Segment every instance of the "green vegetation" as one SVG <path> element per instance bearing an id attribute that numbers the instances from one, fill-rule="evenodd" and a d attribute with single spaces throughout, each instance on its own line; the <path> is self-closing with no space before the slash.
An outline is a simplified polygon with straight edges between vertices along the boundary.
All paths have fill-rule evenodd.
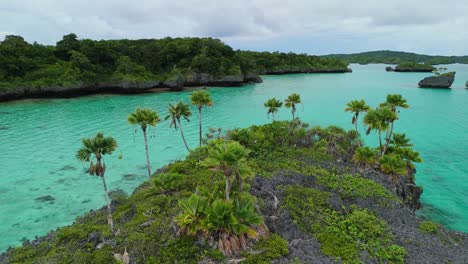
<path id="1" fill-rule="evenodd" d="M 303 230 L 317 237 L 321 244 L 323 253 L 330 256 L 338 257 L 345 263 L 360 263 L 359 256 L 361 251 L 365 251 L 372 257 L 383 263 L 387 262 L 392 263 L 404 263 L 404 258 L 406 254 L 405 249 L 392 243 L 393 238 L 386 223 L 365 209 L 360 209 L 353 207 L 340 211 L 332 210 L 329 201 L 331 193 L 325 192 L 315 189 L 298 186 L 289 186 L 285 188 L 286 200 L 286 206 L 294 219 Z"/>
<path id="2" fill-rule="evenodd" d="M 424 63 L 429 65 L 444 64 L 452 64 L 456 63 L 467 64 L 468 62 L 468 56 L 438 56 L 424 55 L 412 53 L 405 52 L 391 51 L 385 50 L 383 51 L 373 51 L 360 53 L 350 54 L 333 54 L 322 57 L 327 58 L 334 58 L 343 60 L 349 63 L 369 64 L 372 63 L 397 64 L 408 62 L 408 61 L 413 62 Z"/>
<path id="3" fill-rule="evenodd" d="M 108 214 L 107 221 L 110 227 L 112 232 L 114 232 L 114 223 L 112 215 L 109 196 L 106 182 L 105 177 L 106 166 L 102 156 L 106 155 L 110 155 L 117 147 L 117 142 L 111 137 L 104 137 L 103 133 L 98 133 L 95 137 L 91 138 L 86 138 L 82 139 L 83 147 L 79 149 L 76 156 L 78 160 L 86 162 L 90 162 L 89 167 L 89 175 L 101 177 L 105 195 L 107 206 L 107 210 Z M 95 160 L 96 164 L 92 161 Z"/>
<path id="4" fill-rule="evenodd" d="M 295 120 L 296 105 L 301 103 L 301 99 L 299 94 L 295 93 L 293 93 L 287 97 L 284 101 L 284 104 L 286 108 L 291 108 L 292 120 Z"/>
<path id="5" fill-rule="evenodd" d="M 254 246 L 254 250 L 261 252 L 258 254 L 248 254 L 250 253 L 245 254 L 247 258 L 241 263 L 246 264 L 269 264 L 273 260 L 289 254 L 288 246 L 287 241 L 280 236 L 276 234 L 271 234 L 266 238 L 262 239 Z"/>
<path id="6" fill-rule="evenodd" d="M 147 136 L 147 126 L 154 126 L 161 121 L 159 116 L 157 112 L 149 108 L 142 109 L 138 107 L 135 111 L 128 116 L 128 122 L 132 125 L 140 125 L 141 129 L 142 129 L 144 138 L 145 150 L 147 165 L 148 173 L 148 177 L 151 177 L 151 168 L 148 149 Z"/>
<path id="7" fill-rule="evenodd" d="M 272 120 L 275 121 L 275 115 L 279 110 L 282 107 L 283 103 L 279 100 L 275 98 L 270 98 L 264 104 L 264 106 L 268 109 L 267 114 L 272 116 Z"/>
<path id="8" fill-rule="evenodd" d="M 431 72 L 436 69 L 430 64 L 424 63 L 419 63 L 411 61 L 405 61 L 407 62 L 402 62 L 398 64 L 395 68 L 395 71 L 403 71 L 401 72 L 410 71 L 426 71 Z"/>
<path id="9" fill-rule="evenodd" d="M 279 184 L 267 186 L 280 194 L 281 202 L 276 204 L 275 209 L 286 210 L 302 232 L 320 241 L 322 253 L 345 263 L 377 262 L 382 263 L 404 263 L 407 252 L 402 246 L 396 244 L 390 226 L 379 217 L 378 208 L 390 209 L 403 202 L 392 192 L 365 174 L 359 175 L 348 165 L 338 165 L 337 160 L 354 161 L 360 166 L 370 169 L 378 162 L 383 173 L 390 175 L 398 187 L 401 175 L 406 175 L 413 163 L 421 161 L 405 134 L 392 132 L 392 122 L 398 119 L 399 108 L 407 108 L 406 100 L 398 95 L 389 95 L 386 102 L 367 112 L 366 117 L 374 110 L 376 117 L 364 118 L 365 123 L 374 127 L 381 133 L 386 132 L 387 147 L 382 143 L 376 148 L 361 145 L 357 131 L 347 131 L 336 126 L 310 128 L 293 115 L 293 121 L 275 121 L 270 124 L 228 131 L 190 152 L 185 159 L 168 165 L 135 190 L 131 197 L 121 196 L 114 199 L 111 207 L 104 176 L 105 168 L 102 156 L 112 153 L 116 147 L 116 141 L 99 134 L 94 138 L 83 140 L 84 147 L 76 154 L 79 159 L 90 163 L 89 173 L 102 177 L 107 204 L 107 212 L 103 209 L 91 212 L 80 218 L 71 226 L 61 228 L 45 240 L 10 250 L 8 254 L 10 263 L 118 263 L 126 258 L 139 263 L 197 263 L 201 261 L 223 261 L 228 257 L 245 257 L 244 263 L 268 263 L 289 254 L 288 242 L 278 234 L 270 233 L 261 214 L 267 203 L 263 195 L 253 196 L 258 188 L 251 188 L 255 176 L 267 179 L 266 184 L 275 179 L 271 176 L 283 177 Z M 131 124 L 139 125 L 145 133 L 146 126 L 159 122 L 157 113 L 149 109 L 138 109 L 128 117 Z M 188 105 L 182 102 L 170 106 L 170 114 L 165 118 L 171 120 L 170 126 L 180 127 L 181 118 L 188 119 L 191 113 Z M 358 113 L 368 110 L 364 101 L 354 101 L 347 105 L 357 121 Z M 198 101 L 195 91 L 190 98 L 195 105 L 209 105 L 206 94 Z M 419 229 L 433 233 L 433 225 L 422 222 Z M 298 95 L 285 101 L 291 105 L 301 103 Z M 283 102 L 275 99 L 276 112 Z M 290 130 L 292 123 L 296 129 Z M 304 182 L 296 182 L 297 177 Z"/>
<path id="10" fill-rule="evenodd" d="M 210 95 L 208 91 L 204 90 L 195 90 L 190 97 L 190 99 L 193 105 L 197 106 L 199 113 L 199 146 L 203 145 L 202 144 L 202 108 L 205 106 L 212 106 L 213 102 Z"/>
<path id="11" fill-rule="evenodd" d="M 359 114 L 365 112 L 367 112 L 370 108 L 365 102 L 364 100 L 353 100 L 348 103 L 346 108 L 345 109 L 346 112 L 350 112 L 353 113 L 352 122 L 355 126 L 355 130 L 358 135 L 360 136 L 358 128 L 358 124 Z M 358 142 L 359 146 L 362 145 L 360 138 Z"/>
<path id="12" fill-rule="evenodd" d="M 100 83 L 108 83 L 123 82 L 138 83 L 150 81 L 186 80 L 198 73 L 205 73 L 217 79 L 227 75 L 239 75 L 251 73 L 262 73 L 274 72 L 279 70 L 287 72 L 302 71 L 316 71 L 334 69 L 346 70 L 347 64 L 337 59 L 328 59 L 303 54 L 236 51 L 219 40 L 210 38 L 174 38 L 130 40 L 126 39 L 116 40 L 102 40 L 80 39 L 74 34 L 67 34 L 54 46 L 46 46 L 35 43 L 31 44 L 27 42 L 20 36 L 8 35 L 0 44 L 0 91 L 24 87 L 31 88 L 56 87 L 71 87 L 94 86 Z"/>
<path id="13" fill-rule="evenodd" d="M 438 224 L 437 224 L 431 221 L 427 220 L 419 223 L 419 227 L 420 231 L 426 234 L 435 234 L 439 233 L 439 228 Z"/>
<path id="14" fill-rule="evenodd" d="M 165 121 L 166 120 L 170 119 L 171 121 L 169 126 L 174 127 L 177 131 L 177 128 L 179 128 L 184 144 L 187 150 L 190 152 L 190 149 L 186 141 L 183 131 L 182 127 L 181 118 L 185 119 L 186 121 L 190 122 L 189 118 L 192 114 L 191 109 L 190 111 L 189 105 L 182 101 L 180 101 L 176 104 L 169 104 L 169 114 L 165 117 Z"/>

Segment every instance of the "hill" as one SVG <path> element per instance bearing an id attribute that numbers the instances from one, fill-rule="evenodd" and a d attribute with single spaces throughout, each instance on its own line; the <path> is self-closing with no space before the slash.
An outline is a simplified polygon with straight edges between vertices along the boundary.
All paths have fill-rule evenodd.
<path id="1" fill-rule="evenodd" d="M 430 64 L 434 65 L 439 64 L 451 64 L 455 63 L 468 64 L 468 56 L 439 56 L 425 55 L 413 53 L 397 51 L 381 50 L 383 51 L 372 51 L 359 53 L 347 54 L 332 54 L 323 56 L 321 57 L 328 58 L 335 58 L 343 60 L 349 63 L 369 64 L 371 63 L 398 64 L 406 62 L 413 62 Z"/>

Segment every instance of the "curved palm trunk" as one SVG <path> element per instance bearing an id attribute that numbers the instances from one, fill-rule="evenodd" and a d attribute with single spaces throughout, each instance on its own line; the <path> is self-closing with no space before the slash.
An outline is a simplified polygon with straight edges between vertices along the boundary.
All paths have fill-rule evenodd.
<path id="1" fill-rule="evenodd" d="M 390 143 L 391 138 L 393 133 L 394 125 L 394 120 L 391 124 L 389 132 L 386 139 L 386 142 L 383 152 L 384 155 Z"/>
<path id="2" fill-rule="evenodd" d="M 355 118 L 355 130 L 358 136 L 358 145 L 360 148 L 362 144 L 361 142 L 361 138 L 360 134 L 358 130 L 358 115 L 356 115 Z"/>
<path id="3" fill-rule="evenodd" d="M 294 122 L 295 119 L 295 110 L 292 110 L 292 116 Z"/>
<path id="4" fill-rule="evenodd" d="M 379 143 L 380 155 L 382 156 L 383 153 L 382 144 L 381 130 L 379 128 L 378 132 L 379 138 Z"/>
<path id="5" fill-rule="evenodd" d="M 108 216 L 108 224 L 110 225 L 112 233 L 114 233 L 114 227 L 113 220 L 110 203 L 110 199 L 108 193 L 108 191 L 104 175 L 104 172 L 101 170 L 100 176 L 102 180 L 105 196 L 107 206 Z M 97 161 L 97 166 L 100 168 L 102 168 L 101 161 L 99 158 Z"/>
<path id="6" fill-rule="evenodd" d="M 148 177 L 151 177 L 151 168 L 149 156 L 148 146 L 147 142 L 147 138 L 146 129 L 143 129 L 144 141 L 145 147 L 146 159 L 147 163 Z"/>
<path id="7" fill-rule="evenodd" d="M 203 145 L 202 144 L 202 109 L 203 108 L 199 107 L 199 146 Z"/>
<path id="8" fill-rule="evenodd" d="M 182 126 L 180 120 L 178 120 L 179 127 L 181 135 L 182 138 L 185 146 L 190 153 L 190 150 L 186 141 L 183 131 Z"/>

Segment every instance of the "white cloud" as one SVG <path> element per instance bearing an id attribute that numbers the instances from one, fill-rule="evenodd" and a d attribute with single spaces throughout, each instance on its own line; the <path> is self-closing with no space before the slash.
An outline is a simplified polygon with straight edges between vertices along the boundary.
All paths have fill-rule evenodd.
<path id="1" fill-rule="evenodd" d="M 0 34 L 18 33 L 30 41 L 53 44 L 65 34 L 73 32 L 83 38 L 103 39 L 112 38 L 157 38 L 167 36 L 208 36 L 220 38 L 233 45 L 240 48 L 279 50 L 288 50 L 325 53 L 361 51 L 371 49 L 401 49 L 428 53 L 467 54 L 468 35 L 465 30 L 468 26 L 468 2 L 461 0 L 431 1 L 425 0 L 359 0 L 329 0 L 325 1 L 309 0 L 228 0 L 207 1 L 197 0 L 174 0 L 170 1 L 154 0 L 81 0 L 24 0 L 20 1 L 3 1 L 0 5 Z"/>

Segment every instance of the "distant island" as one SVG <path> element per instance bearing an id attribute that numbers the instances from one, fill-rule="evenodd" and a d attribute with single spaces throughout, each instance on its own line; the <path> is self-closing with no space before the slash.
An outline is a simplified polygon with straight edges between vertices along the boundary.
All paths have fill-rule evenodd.
<path id="1" fill-rule="evenodd" d="M 54 46 L 47 46 L 36 43 L 28 43 L 20 36 L 8 35 L 0 44 L 0 101 L 31 97 L 51 97 L 74 96 L 102 92 L 127 93 L 143 92 L 153 88 L 166 88 L 178 90 L 188 86 L 238 86 L 246 83 L 262 81 L 260 74 L 317 73 L 342 73 L 350 71 L 348 64 L 338 58 L 324 58 L 303 54 L 271 52 L 236 51 L 216 38 L 175 38 L 128 40 L 102 40 L 80 39 L 74 34 L 67 34 Z"/>
<path id="2" fill-rule="evenodd" d="M 392 64 L 398 64 L 410 61 L 415 62 L 428 64 L 432 65 L 443 64 L 452 64 L 457 63 L 464 64 L 468 64 L 468 56 L 439 56 L 425 55 L 413 53 L 396 51 L 383 50 L 381 51 L 372 51 L 359 53 L 347 54 L 333 54 L 322 56 L 324 58 L 334 58 L 343 60 L 349 63 L 369 64 L 373 63 Z"/>
<path id="3" fill-rule="evenodd" d="M 432 72 L 437 69 L 436 68 L 429 64 L 424 63 L 408 62 L 404 62 L 399 64 L 394 68 L 390 67 L 386 67 L 386 71 L 405 72 Z"/>

